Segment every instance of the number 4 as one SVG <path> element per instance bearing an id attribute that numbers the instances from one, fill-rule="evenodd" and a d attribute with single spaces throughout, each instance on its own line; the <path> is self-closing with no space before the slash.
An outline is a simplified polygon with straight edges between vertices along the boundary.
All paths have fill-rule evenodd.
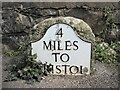
<path id="1" fill-rule="evenodd" d="M 60 35 L 61 38 L 63 34 L 62 32 L 62 28 L 61 28 L 57 31 L 56 35 L 60 36 L 58 35 Z"/>

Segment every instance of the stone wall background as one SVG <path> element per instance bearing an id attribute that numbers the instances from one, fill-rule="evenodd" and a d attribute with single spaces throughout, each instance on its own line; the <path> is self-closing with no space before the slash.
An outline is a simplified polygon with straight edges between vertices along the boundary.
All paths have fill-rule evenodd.
<path id="1" fill-rule="evenodd" d="M 105 24 L 105 22 L 103 18 L 104 10 L 106 7 L 111 9 L 113 15 L 111 17 L 113 21 L 118 28 L 118 32 L 114 32 L 114 30 L 112 35 L 108 35 L 108 38 L 106 38 L 107 42 L 109 40 L 120 40 L 120 6 L 119 8 L 120 3 L 116 2 L 90 2 L 84 2 L 43 2 L 13 2 L 3 2 L 2 5 L 2 18 L 4 22 L 2 25 L 2 33 L 3 37 L 2 38 L 3 48 L 3 52 L 5 52 L 11 49 L 18 49 L 19 46 L 26 41 L 27 41 L 28 34 L 32 31 L 34 25 L 48 18 L 62 16 L 69 16 L 81 19 L 85 21 L 92 29 L 96 37 L 97 39 L 97 37 L 101 38 L 100 33 L 104 30 L 106 29 Z"/>
<path id="2" fill-rule="evenodd" d="M 85 21 L 92 29 L 96 37 L 96 41 L 103 40 L 105 41 L 103 42 L 116 41 L 120 41 L 120 1 L 119 3 L 115 2 L 93 2 L 87 2 L 68 2 L 39 2 L 15 2 L 17 3 L 9 2 L 2 2 L 2 11 L 0 10 L 2 14 L 3 23 L 1 29 L 2 27 L 2 33 L 0 30 L 0 37 L 2 34 L 2 47 L 1 47 L 3 52 L 2 55 L 2 81 L 6 80 L 6 78 L 10 73 L 5 69 L 8 69 L 10 65 L 11 66 L 15 65 L 15 63 L 21 62 L 25 60 L 26 59 L 24 59 L 26 55 L 23 53 L 17 56 L 13 56 L 11 55 L 19 53 L 18 50 L 21 46 L 24 48 L 23 45 L 25 45 L 25 43 L 28 43 L 29 37 L 29 33 L 31 33 L 34 25 L 48 18 L 52 17 L 65 16 L 69 16 L 81 19 Z M 61 77 L 48 77 L 48 79 L 43 81 L 43 83 L 38 83 L 34 86 L 33 84 L 33 87 L 37 88 L 40 87 L 52 87 L 54 86 L 58 88 L 59 87 L 75 87 L 75 88 L 79 86 L 80 88 L 83 87 L 111 87 L 118 87 L 118 82 L 119 84 L 118 77 L 119 69 L 115 66 L 114 68 L 110 63 L 109 67 L 103 63 L 97 62 L 95 66 L 94 70 L 96 70 L 95 75 L 88 77 L 89 78 L 77 77 L 71 78 L 71 76 L 67 78 Z M 110 18 L 117 28 L 116 30 L 112 29 L 106 27 L 106 23 L 104 19 L 107 19 L 103 16 L 110 14 L 111 14 L 112 11 L 112 17 L 110 17 Z M 30 87 L 28 84 L 28 86 L 23 83 L 20 82 L 16 84 L 16 82 L 3 82 L 3 87 L 18 87 Z M 101 32 L 107 29 L 111 29 L 109 31 L 111 31 L 114 33 L 109 33 L 105 39 L 101 36 Z M 5 52 L 9 53 L 12 57 L 4 55 Z M 105 14 L 105 11 L 104 13 L 106 7 L 110 9 L 107 13 L 107 9 Z M 110 49 L 112 53 L 115 50 L 111 50 L 111 47 Z M 104 44 L 108 46 L 108 44 L 104 43 L 102 44 Z M 111 60 L 111 57 L 107 56 L 110 58 Z M 52 83 L 51 81 L 50 79 L 52 79 Z M 109 50 L 108 53 L 110 53 Z M 86 84 L 87 81 L 87 86 Z M 67 85 L 65 86 L 62 85 Z"/>

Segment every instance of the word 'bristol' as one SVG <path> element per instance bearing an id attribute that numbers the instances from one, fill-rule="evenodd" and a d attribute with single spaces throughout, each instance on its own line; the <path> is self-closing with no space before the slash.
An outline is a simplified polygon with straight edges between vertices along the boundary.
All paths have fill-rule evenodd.
<path id="1" fill-rule="evenodd" d="M 74 66 L 68 65 L 52 65 L 52 73 L 57 74 L 64 74 L 62 75 L 69 74 L 83 74 L 82 69 L 84 67 L 80 66 L 76 66 L 72 65 Z M 53 70 L 53 68 L 54 68 L 54 69 Z"/>

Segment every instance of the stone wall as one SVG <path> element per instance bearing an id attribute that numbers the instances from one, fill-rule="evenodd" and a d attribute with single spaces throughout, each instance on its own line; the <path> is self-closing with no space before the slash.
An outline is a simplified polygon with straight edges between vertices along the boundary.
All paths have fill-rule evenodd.
<path id="1" fill-rule="evenodd" d="M 15 2 L 17 3 L 9 2 L 5 2 L 3 3 L 2 4 L 2 9 L 3 13 L 2 14 L 2 18 L 4 21 L 3 25 L 2 26 L 2 30 L 3 38 L 2 36 L 3 46 L 3 52 L 9 50 L 10 48 L 14 49 L 18 49 L 19 46 L 26 41 L 29 33 L 32 32 L 33 28 L 34 25 L 48 18 L 62 16 L 69 16 L 84 20 L 92 29 L 96 37 L 101 37 L 100 34 L 100 33 L 106 29 L 106 25 L 105 16 L 106 15 L 112 14 L 110 18 L 114 22 L 115 26 L 117 26 L 117 31 L 113 31 L 113 34 L 107 37 L 113 40 L 120 40 L 120 9 L 119 5 L 120 3 L 114 2 L 116 3 L 110 2 L 112 3 L 106 2 L 96 2 L 92 3 L 88 2 L 89 3 L 79 2 L 70 2 L 72 3 L 64 2 L 42 2 L 37 3 L 35 2 L 26 2 L 28 3 L 22 2 Z M 109 10 L 108 12 L 106 11 Z M 109 17 L 107 17 L 108 18 L 109 20 Z"/>

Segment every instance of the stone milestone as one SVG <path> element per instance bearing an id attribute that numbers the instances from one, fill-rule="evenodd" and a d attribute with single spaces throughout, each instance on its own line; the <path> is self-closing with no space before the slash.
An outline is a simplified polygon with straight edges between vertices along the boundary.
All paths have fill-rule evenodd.
<path id="1" fill-rule="evenodd" d="M 41 22 L 35 26 L 37 34 L 35 32 L 36 37 L 33 37 L 32 50 L 32 54 L 37 54 L 37 59 L 35 59 L 39 62 L 40 61 L 44 63 L 46 62 L 52 64 L 52 73 L 55 75 L 75 75 L 90 74 L 91 70 L 92 54 L 92 48 L 94 40 L 94 35 L 92 32 L 91 28 L 83 21 L 82 20 L 71 17 L 60 17 L 56 18 L 52 18 L 45 20 L 42 22 Z"/>

